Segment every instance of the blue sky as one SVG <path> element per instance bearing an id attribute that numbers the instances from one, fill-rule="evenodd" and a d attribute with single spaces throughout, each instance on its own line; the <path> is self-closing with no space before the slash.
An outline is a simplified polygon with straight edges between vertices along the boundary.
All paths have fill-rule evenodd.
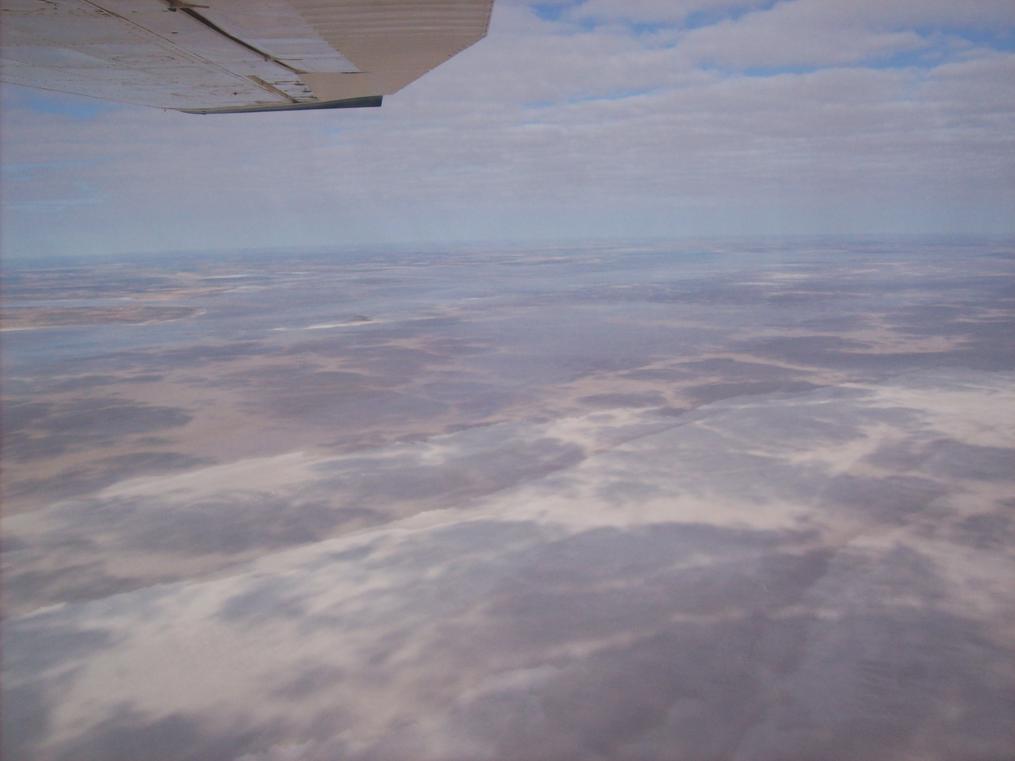
<path id="1" fill-rule="evenodd" d="M 817 233 L 1015 233 L 1015 5 L 1008 0 L 783 0 L 596 0 L 532 3 L 497 0 L 489 37 L 372 110 L 200 117 L 5 86 L 2 90 L 2 247 L 7 258 L 275 246 L 384 244 L 393 243 Z"/>

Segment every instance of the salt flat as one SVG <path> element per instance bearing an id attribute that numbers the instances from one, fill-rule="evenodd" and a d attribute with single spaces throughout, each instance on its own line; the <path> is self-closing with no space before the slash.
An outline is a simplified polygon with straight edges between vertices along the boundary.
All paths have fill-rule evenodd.
<path id="1" fill-rule="evenodd" d="M 188 317 L 139 325 L 116 320 L 11 333 L 4 341 L 4 757 L 18 759 L 165 759 L 625 759 L 1003 759 L 1015 742 L 1015 311 L 1012 242 L 839 239 L 716 245 L 662 244 L 502 252 L 477 249 L 371 258 L 337 254 L 152 261 L 102 287 L 103 271 L 16 271 L 7 298 L 152 298 Z M 203 286 L 243 278 L 259 291 Z M 350 329 L 278 331 L 279 324 Z"/>

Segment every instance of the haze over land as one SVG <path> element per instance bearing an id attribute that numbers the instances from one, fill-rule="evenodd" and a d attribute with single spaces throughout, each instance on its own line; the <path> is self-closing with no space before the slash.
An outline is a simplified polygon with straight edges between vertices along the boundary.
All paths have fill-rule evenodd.
<path id="1" fill-rule="evenodd" d="M 349 253 L 320 252 L 157 259 L 8 269 L 4 342 L 4 757 L 14 759 L 172 759 L 539 759 L 996 759 L 1015 748 L 1015 246 L 1011 240 L 867 238 Z"/>

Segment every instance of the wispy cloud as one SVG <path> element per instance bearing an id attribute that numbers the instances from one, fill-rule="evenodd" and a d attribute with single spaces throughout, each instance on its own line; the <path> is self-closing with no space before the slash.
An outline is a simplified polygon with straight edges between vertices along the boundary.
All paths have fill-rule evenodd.
<path id="1" fill-rule="evenodd" d="M 490 37 L 393 97 L 379 111 L 200 117 L 126 106 L 98 107 L 93 100 L 4 88 L 3 160 L 14 165 L 49 164 L 47 171 L 5 174 L 3 244 L 8 255 L 346 242 L 697 234 L 725 232 L 1010 231 L 1015 213 L 1015 10 L 1009 2 L 729 2 L 725 1 L 526 3 L 498 0 Z M 38 225 L 38 204 L 67 197 L 66 186 L 85 188 L 96 200 Z"/>

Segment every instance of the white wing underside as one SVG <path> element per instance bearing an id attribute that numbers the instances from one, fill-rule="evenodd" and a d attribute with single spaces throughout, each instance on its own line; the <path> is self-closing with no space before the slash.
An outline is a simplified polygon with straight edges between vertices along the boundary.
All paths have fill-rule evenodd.
<path id="1" fill-rule="evenodd" d="M 335 107 L 380 104 L 380 97 L 395 92 L 485 36 L 494 0 L 165 0 L 0 0 L 0 81 L 136 104 L 198 112 Z"/>

